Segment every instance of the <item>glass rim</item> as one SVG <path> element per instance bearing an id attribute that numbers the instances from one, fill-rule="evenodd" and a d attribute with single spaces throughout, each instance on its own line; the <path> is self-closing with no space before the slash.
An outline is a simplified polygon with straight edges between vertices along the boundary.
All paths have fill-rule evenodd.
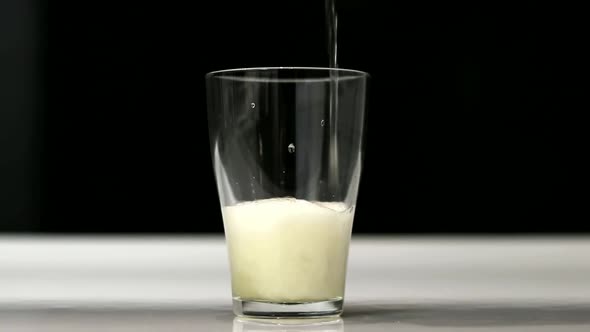
<path id="1" fill-rule="evenodd" d="M 279 82 L 295 82 L 318 81 L 353 79 L 369 78 L 370 74 L 366 72 L 358 70 L 342 68 L 318 67 L 308 67 L 290 66 L 286 67 L 280 66 L 275 67 L 250 67 L 226 69 L 208 72 L 205 76 L 206 79 L 216 78 L 223 79 L 243 81 Z M 230 74 L 239 74 L 273 72 L 303 72 L 307 71 L 318 72 L 325 72 L 326 76 L 314 77 L 284 78 L 274 77 L 270 78 L 260 77 L 236 76 Z M 337 74 L 336 77 L 331 76 L 332 73 Z"/>

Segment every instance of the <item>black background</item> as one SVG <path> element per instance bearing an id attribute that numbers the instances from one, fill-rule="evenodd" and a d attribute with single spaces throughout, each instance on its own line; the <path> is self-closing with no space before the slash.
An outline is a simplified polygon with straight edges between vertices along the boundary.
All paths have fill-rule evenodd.
<path id="1" fill-rule="evenodd" d="M 144 1 L 37 1 L 3 0 L 0 10 L 0 70 L 0 231 L 71 233 L 94 232 L 221 232 L 222 226 L 210 159 L 205 104 L 204 74 L 211 70 L 258 66 L 328 66 L 323 1 L 172 1 L 148 3 Z M 576 82 L 585 41 L 576 9 L 561 5 L 546 6 L 530 2 L 489 3 L 356 1 L 341 0 L 336 3 L 339 17 L 339 66 L 367 71 L 372 75 L 367 149 L 354 232 L 486 232 L 490 233 L 590 231 L 579 169 L 586 150 L 577 148 L 583 130 L 576 129 L 575 113 L 585 112 L 571 101 L 584 92 Z"/>

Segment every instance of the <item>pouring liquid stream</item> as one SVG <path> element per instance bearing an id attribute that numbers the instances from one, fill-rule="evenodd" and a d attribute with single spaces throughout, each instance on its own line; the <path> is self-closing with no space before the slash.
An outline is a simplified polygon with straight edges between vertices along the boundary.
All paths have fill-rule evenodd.
<path id="1" fill-rule="evenodd" d="M 337 71 L 330 71 L 330 75 L 329 88 L 330 92 L 328 124 L 329 143 L 328 184 L 330 192 L 335 192 L 339 183 L 338 160 L 338 142 L 336 129 L 338 121 L 337 117 L 338 101 L 338 76 Z M 337 43 L 337 39 L 338 19 L 336 11 L 335 0 L 325 0 L 326 29 L 327 33 L 327 38 L 329 61 L 329 68 L 338 68 L 337 56 L 338 54 Z"/>

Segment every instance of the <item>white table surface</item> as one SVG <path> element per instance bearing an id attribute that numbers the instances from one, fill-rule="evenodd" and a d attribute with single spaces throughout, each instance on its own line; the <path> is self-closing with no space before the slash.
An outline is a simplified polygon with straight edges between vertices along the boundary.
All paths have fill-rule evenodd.
<path id="1" fill-rule="evenodd" d="M 225 249 L 222 237 L 0 237 L 0 331 L 299 331 L 590 331 L 590 237 L 377 237 L 352 237 L 344 316 L 339 320 L 314 324 L 267 325 L 235 319 L 231 311 L 229 275 Z"/>

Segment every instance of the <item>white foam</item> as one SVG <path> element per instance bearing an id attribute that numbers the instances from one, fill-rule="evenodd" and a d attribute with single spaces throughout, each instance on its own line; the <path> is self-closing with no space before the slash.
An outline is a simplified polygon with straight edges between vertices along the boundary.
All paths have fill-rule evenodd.
<path id="1" fill-rule="evenodd" d="M 314 202 L 286 197 L 246 202 L 224 208 L 223 213 L 232 273 L 232 283 L 234 296 L 246 299 L 285 302 L 315 301 L 343 297 L 346 265 L 353 215 L 353 209 L 340 202 Z"/>

